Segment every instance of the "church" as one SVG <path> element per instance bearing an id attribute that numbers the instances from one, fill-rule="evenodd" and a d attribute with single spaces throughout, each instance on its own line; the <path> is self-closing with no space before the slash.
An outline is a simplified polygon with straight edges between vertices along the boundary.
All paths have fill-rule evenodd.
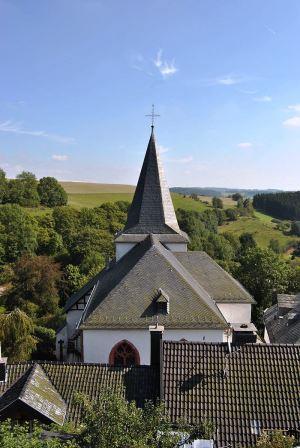
<path id="1" fill-rule="evenodd" d="M 158 354 L 160 341 L 231 342 L 235 343 L 256 342 L 256 329 L 251 320 L 251 307 L 255 302 L 243 286 L 224 270 L 205 252 L 188 250 L 189 237 L 179 227 L 157 148 L 153 127 L 138 182 L 125 227 L 115 238 L 115 258 L 98 274 L 81 289 L 70 297 L 65 305 L 66 325 L 57 332 L 57 358 L 61 361 L 92 363 L 126 366 L 151 364 L 151 347 L 156 344 Z"/>

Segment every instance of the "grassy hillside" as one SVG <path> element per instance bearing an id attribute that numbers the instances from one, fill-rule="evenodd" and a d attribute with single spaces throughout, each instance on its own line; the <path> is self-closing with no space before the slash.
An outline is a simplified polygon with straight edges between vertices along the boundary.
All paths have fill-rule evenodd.
<path id="1" fill-rule="evenodd" d="M 106 184 L 96 183 L 74 182 L 60 181 L 60 183 L 68 194 L 83 194 L 116 193 L 134 193 L 135 187 L 131 185 L 121 184 Z"/>
<path id="2" fill-rule="evenodd" d="M 278 240 L 280 245 L 283 250 L 289 248 L 287 247 L 296 241 L 300 241 L 300 238 L 288 235 L 286 235 L 281 231 L 276 228 L 276 224 L 271 221 L 272 217 L 259 212 L 255 212 L 255 217 L 241 217 L 236 221 L 230 222 L 225 224 L 219 228 L 220 233 L 229 232 L 227 233 L 232 233 L 238 236 L 246 232 L 252 233 L 255 240 L 260 247 L 268 247 L 270 240 L 274 239 Z"/>

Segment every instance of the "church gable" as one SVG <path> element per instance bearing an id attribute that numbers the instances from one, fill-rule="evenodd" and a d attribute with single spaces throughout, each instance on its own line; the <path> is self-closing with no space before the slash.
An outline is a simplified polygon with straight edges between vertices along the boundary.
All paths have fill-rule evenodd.
<path id="1" fill-rule="evenodd" d="M 227 324 L 214 302 L 206 292 L 189 274 L 170 251 L 165 248 L 153 236 L 149 236 L 144 242 L 140 243 L 121 259 L 111 270 L 110 277 L 107 282 L 99 283 L 93 295 L 92 301 L 81 326 L 82 329 L 93 328 L 148 328 L 149 324 L 156 322 L 158 290 L 164 293 L 160 295 L 160 299 L 164 298 L 169 300 L 172 305 L 169 309 L 169 313 L 161 314 L 159 320 L 165 327 L 176 328 L 226 328 Z"/>

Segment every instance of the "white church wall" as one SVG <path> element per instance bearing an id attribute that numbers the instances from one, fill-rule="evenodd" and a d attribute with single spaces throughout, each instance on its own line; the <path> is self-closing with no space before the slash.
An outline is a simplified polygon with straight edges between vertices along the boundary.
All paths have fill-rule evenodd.
<path id="1" fill-rule="evenodd" d="M 179 341 L 182 339 L 192 342 L 223 342 L 228 340 L 223 330 L 187 330 L 181 329 L 183 330 L 178 330 L 166 329 L 163 334 L 163 340 Z"/>
<path id="2" fill-rule="evenodd" d="M 116 243 L 116 259 L 117 261 L 133 248 L 136 244 L 137 243 Z"/>
<path id="3" fill-rule="evenodd" d="M 224 303 L 217 303 L 217 305 L 219 309 L 227 321 L 227 322 L 232 323 L 250 323 L 251 321 L 251 304 Z"/>
<path id="4" fill-rule="evenodd" d="M 150 334 L 148 330 L 130 330 L 132 329 L 116 330 L 115 329 L 109 330 L 103 329 L 105 330 L 83 330 L 83 346 L 84 362 L 103 363 L 107 364 L 109 361 L 109 356 L 114 345 L 123 340 L 126 340 L 133 344 L 138 351 L 140 356 L 140 364 L 150 364 Z"/>
<path id="5" fill-rule="evenodd" d="M 83 347 L 84 362 L 101 363 L 107 364 L 109 361 L 109 356 L 114 345 L 123 340 L 129 341 L 138 350 L 141 364 L 150 365 L 150 333 L 148 329 L 134 330 L 129 329 L 119 330 L 83 330 Z M 177 340 L 186 339 L 187 341 L 214 342 L 222 342 L 227 341 L 226 334 L 221 330 L 170 330 L 166 329 L 163 334 L 163 340 Z"/>

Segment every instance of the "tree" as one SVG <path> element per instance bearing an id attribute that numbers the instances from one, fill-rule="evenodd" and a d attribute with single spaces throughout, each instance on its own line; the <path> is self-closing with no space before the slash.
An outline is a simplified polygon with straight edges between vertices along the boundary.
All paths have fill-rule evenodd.
<path id="1" fill-rule="evenodd" d="M 40 179 L 38 186 L 38 191 L 40 198 L 41 204 L 48 207 L 52 207 L 66 205 L 68 199 L 66 191 L 64 189 L 55 178 L 51 177 L 45 177 Z"/>
<path id="2" fill-rule="evenodd" d="M 7 184 L 6 173 L 0 167 L 0 204 L 4 203 L 5 201 L 6 196 L 7 192 Z"/>
<path id="3" fill-rule="evenodd" d="M 181 424 L 175 432 L 162 404 L 156 405 L 150 402 L 146 403 L 143 409 L 138 408 L 134 401 L 128 403 L 122 395 L 120 390 L 118 393 L 110 390 L 101 393 L 100 397 L 96 400 L 91 401 L 83 395 L 77 395 L 77 402 L 83 407 L 83 428 L 77 439 L 77 442 L 80 448 L 155 448 L 175 448 L 183 438 L 183 435 L 189 433 L 186 436 L 186 443 L 207 432 L 212 432 L 212 427 L 204 424 L 197 428 Z"/>
<path id="4" fill-rule="evenodd" d="M 293 221 L 291 224 L 291 234 L 293 235 L 300 236 L 300 221 Z"/>
<path id="5" fill-rule="evenodd" d="M 14 275 L 12 282 L 12 287 L 5 297 L 5 302 L 8 309 L 13 309 L 16 305 L 33 315 L 41 316 L 47 314 L 54 314 L 57 310 L 59 301 L 58 292 L 58 287 L 62 274 L 60 270 L 60 266 L 47 256 L 35 256 L 22 256 L 15 264 L 13 269 Z"/>
<path id="6" fill-rule="evenodd" d="M 33 253 L 37 246 L 37 236 L 36 221 L 24 210 L 18 204 L 6 204 L 0 208 L 0 246 L 2 246 L 4 250 L 4 259 L 8 262 L 15 261 L 20 256 L 25 253 Z"/>
<path id="7" fill-rule="evenodd" d="M 6 314 L 0 314 L 0 337 L 4 354 L 8 357 L 10 363 L 17 362 L 29 359 L 33 350 L 35 349 L 37 341 L 34 337 L 34 326 L 33 322 L 29 316 L 16 307 L 14 310 Z"/>
<path id="8" fill-rule="evenodd" d="M 40 199 L 37 190 L 37 179 L 33 173 L 23 171 L 23 172 L 18 175 L 16 179 L 9 180 L 5 202 L 10 203 L 18 204 L 22 206 L 29 207 L 35 207 L 39 205 Z"/>
<path id="9" fill-rule="evenodd" d="M 239 193 L 234 193 L 233 195 L 232 193 L 232 198 L 234 201 L 238 201 L 239 199 L 243 199 L 243 196 Z"/>
<path id="10" fill-rule="evenodd" d="M 222 202 L 221 198 L 217 197 L 213 197 L 212 201 L 212 205 L 214 208 L 218 208 L 222 209 L 223 207 L 223 200 Z"/>
<path id="11" fill-rule="evenodd" d="M 56 437 L 49 439 L 44 439 L 41 437 L 43 430 L 43 426 L 36 423 L 35 422 L 33 431 L 29 423 L 18 424 L 9 420 L 6 420 L 0 423 L 0 444 L 1 448 L 74 448 L 79 448 L 75 441 L 69 440 L 70 441 L 60 440 Z"/>
<path id="12" fill-rule="evenodd" d="M 81 264 L 87 257 L 96 252 L 102 255 L 105 259 L 113 256 L 114 250 L 113 238 L 111 234 L 104 230 L 100 230 L 90 227 L 86 227 L 74 234 L 69 248 L 72 259 L 75 264 Z"/>
<path id="13" fill-rule="evenodd" d="M 261 436 L 259 438 L 256 445 L 257 448 L 293 448 L 295 440 L 294 437 L 289 436 L 284 434 L 282 431 L 278 431 L 274 430 L 275 431 L 267 432 L 263 432 Z"/>
<path id="14" fill-rule="evenodd" d="M 239 238 L 241 246 L 241 251 L 244 252 L 250 248 L 256 247 L 256 243 L 252 234 L 248 232 L 244 232 L 246 233 L 242 233 Z"/>
<path id="15" fill-rule="evenodd" d="M 254 313 L 255 322 L 261 329 L 262 325 L 262 314 L 264 309 L 269 307 L 274 303 L 277 293 L 283 293 L 288 291 L 291 277 L 291 268 L 289 264 L 269 249 L 263 249 L 256 247 L 250 247 L 242 255 L 239 260 L 240 264 L 235 273 L 238 279 L 253 296 L 257 303 Z"/>
<path id="16" fill-rule="evenodd" d="M 225 214 L 228 220 L 231 221 L 236 221 L 238 218 L 238 213 L 237 209 L 236 209 L 229 208 L 225 210 Z"/>

